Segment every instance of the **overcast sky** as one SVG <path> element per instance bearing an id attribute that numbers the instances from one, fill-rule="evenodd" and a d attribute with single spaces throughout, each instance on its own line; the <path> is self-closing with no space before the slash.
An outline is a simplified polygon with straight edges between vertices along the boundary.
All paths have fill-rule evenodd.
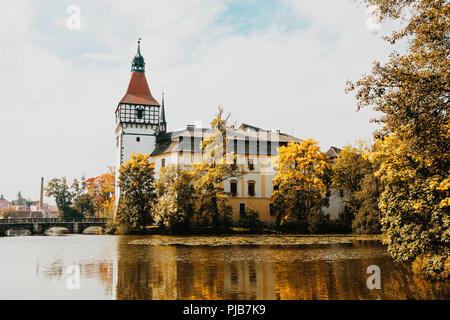
<path id="1" fill-rule="evenodd" d="M 115 161 L 114 112 L 118 102 L 125 92 L 130 78 L 130 62 L 136 51 L 136 40 L 142 36 L 142 53 L 146 62 L 146 74 L 153 96 L 160 101 L 163 86 L 166 93 L 166 114 L 169 132 L 200 120 L 207 127 L 220 104 L 232 115 L 232 120 L 270 129 L 279 129 L 303 139 L 311 137 L 319 141 L 324 152 L 332 145 L 340 147 L 359 139 L 370 139 L 375 126 L 368 121 L 375 115 L 369 109 L 356 113 L 354 96 L 345 94 L 345 80 L 356 80 L 364 73 L 369 72 L 373 60 L 385 61 L 391 48 L 379 37 L 386 27 L 382 25 L 377 35 L 368 26 L 369 15 L 363 6 L 352 0 L 254 0 L 74 1 L 42 1 L 0 1 L 0 8 L 0 154 L 0 192 L 9 200 L 14 200 L 19 189 L 24 197 L 38 199 L 41 175 L 47 180 L 54 177 L 91 177 L 104 173 Z M 69 29 L 67 23 L 72 14 L 66 12 L 71 4 L 80 7 L 80 29 Z"/>

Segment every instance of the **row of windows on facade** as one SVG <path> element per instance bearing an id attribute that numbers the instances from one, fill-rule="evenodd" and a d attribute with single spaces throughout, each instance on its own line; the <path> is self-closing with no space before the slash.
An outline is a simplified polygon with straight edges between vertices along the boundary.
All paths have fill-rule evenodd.
<path id="1" fill-rule="evenodd" d="M 248 170 L 252 171 L 255 170 L 254 159 L 247 159 L 247 166 Z M 161 159 L 161 167 L 165 167 L 165 159 Z M 237 166 L 237 160 L 235 157 L 234 161 L 234 165 Z M 191 161 L 192 162 L 194 162 L 192 158 Z M 138 139 L 137 141 L 139 141 Z"/>
<path id="2" fill-rule="evenodd" d="M 120 122 L 130 122 L 151 123 L 155 124 L 159 122 L 159 107 L 153 106 L 148 107 L 146 106 L 139 106 L 125 105 L 121 105 L 119 111 L 116 115 L 116 121 L 119 121 L 119 115 L 120 113 Z"/>
<path id="3" fill-rule="evenodd" d="M 234 181 L 230 181 L 230 193 L 233 198 L 237 195 L 238 181 L 232 180 Z M 252 180 L 248 182 L 248 195 L 251 196 L 255 196 L 255 186 L 256 182 Z M 339 195 L 342 199 L 344 197 L 344 193 L 343 189 L 339 189 Z M 165 159 L 161 159 L 161 167 L 165 167 Z M 278 190 L 278 185 L 273 185 L 273 189 L 274 191 Z M 326 196 L 328 197 L 331 195 L 330 190 L 328 190 Z M 248 159 L 251 160 L 253 159 Z"/>
<path id="4" fill-rule="evenodd" d="M 239 209 L 240 217 L 244 217 L 246 213 L 246 204 L 244 203 L 240 203 L 239 205 Z M 276 215 L 275 214 L 274 206 L 273 203 L 269 203 L 269 214 L 272 216 Z"/>
<path id="5" fill-rule="evenodd" d="M 254 162 L 254 160 L 252 159 L 248 159 L 247 162 L 248 169 L 251 171 L 255 169 Z M 118 148 L 119 144 L 119 136 L 117 136 L 116 139 L 116 145 Z M 136 142 L 140 142 L 141 141 L 140 137 L 136 137 Z M 237 165 L 237 160 L 235 157 L 234 162 L 234 164 Z M 237 148 L 234 152 L 234 154 L 237 154 Z M 247 154 L 249 154 L 249 152 L 244 153 Z M 259 155 L 259 152 L 256 153 Z M 269 142 L 268 142 L 269 144 L 271 143 Z"/>
<path id="6" fill-rule="evenodd" d="M 250 140 L 248 139 L 244 140 L 240 140 L 234 139 L 232 140 L 233 147 L 233 151 L 225 145 L 225 149 L 229 149 L 228 152 L 232 152 L 236 154 L 243 153 L 248 154 L 267 155 L 271 155 L 281 146 L 287 145 L 287 142 L 270 141 Z M 203 139 L 204 138 L 198 139 L 191 137 L 190 143 L 182 142 L 184 137 L 180 137 L 180 143 L 181 149 L 187 151 L 191 151 L 196 150 L 195 145 L 197 143 L 198 147 Z M 136 137 L 136 141 L 140 143 L 140 137 Z M 266 153 L 262 153 L 263 149 L 267 149 L 266 150 Z M 266 148 L 262 145 L 266 144 Z"/>
<path id="7" fill-rule="evenodd" d="M 231 181 L 230 184 L 230 192 L 231 196 L 235 197 L 237 194 L 237 186 L 238 182 L 236 181 Z M 255 181 L 248 181 L 248 195 L 251 196 L 255 196 Z M 162 159 L 161 162 L 161 167 L 165 167 L 165 159 Z M 277 186 L 274 186 L 274 190 L 277 190 Z"/>
<path id="8" fill-rule="evenodd" d="M 248 154 L 266 155 L 270 155 L 275 154 L 280 146 L 286 146 L 288 142 L 281 142 L 274 138 L 273 140 L 255 139 L 249 137 L 245 137 L 244 139 L 231 138 L 227 138 L 226 144 L 223 149 L 228 153 L 232 153 L 239 154 L 243 153 Z M 179 142 L 182 150 L 196 150 L 196 146 L 199 146 L 203 138 L 188 137 L 186 140 L 185 137 L 179 137 Z"/>

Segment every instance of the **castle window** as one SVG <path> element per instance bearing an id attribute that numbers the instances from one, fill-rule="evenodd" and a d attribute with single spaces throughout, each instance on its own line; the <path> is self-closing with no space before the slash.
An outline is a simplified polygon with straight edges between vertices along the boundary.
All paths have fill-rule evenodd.
<path id="1" fill-rule="evenodd" d="M 238 185 L 237 181 L 231 181 L 230 184 L 230 190 L 231 196 L 235 197 L 237 194 L 237 185 Z"/>
<path id="2" fill-rule="evenodd" d="M 248 169 L 251 171 L 255 169 L 254 166 L 254 160 L 252 159 L 248 159 Z"/>
<path id="3" fill-rule="evenodd" d="M 248 195 L 251 196 L 255 196 L 255 182 L 253 181 L 249 181 L 248 184 Z"/>
<path id="4" fill-rule="evenodd" d="M 150 123 L 154 124 L 158 124 L 159 122 L 159 107 L 155 106 L 151 106 L 149 110 L 149 115 L 147 115 L 147 118 L 149 118 Z"/>
<path id="5" fill-rule="evenodd" d="M 162 159 L 161 162 L 161 167 L 165 167 L 165 159 Z"/>
<path id="6" fill-rule="evenodd" d="M 274 204 L 272 203 L 270 203 L 269 206 L 269 210 L 270 216 L 274 216 L 275 214 Z"/>
<path id="7" fill-rule="evenodd" d="M 267 149 L 266 152 L 267 150 L 267 155 L 271 155 L 272 152 L 271 147 L 272 149 L 271 145 L 271 141 L 267 141 L 266 147 L 267 145 Z"/>
<path id="8" fill-rule="evenodd" d="M 139 142 L 140 142 L 140 137 L 136 137 L 136 141 Z"/>
<path id="9" fill-rule="evenodd" d="M 240 215 L 240 217 L 244 217 L 245 215 L 245 203 L 240 203 L 239 209 Z"/>
<path id="10" fill-rule="evenodd" d="M 139 119 L 142 119 L 143 117 L 143 111 L 142 109 L 138 109 L 136 110 L 137 114 L 137 118 Z"/>

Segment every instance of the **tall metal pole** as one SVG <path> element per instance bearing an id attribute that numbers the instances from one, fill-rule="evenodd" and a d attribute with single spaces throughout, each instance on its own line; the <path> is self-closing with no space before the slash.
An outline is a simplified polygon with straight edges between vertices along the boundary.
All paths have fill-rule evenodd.
<path id="1" fill-rule="evenodd" d="M 40 202 L 39 207 L 40 205 L 40 210 L 43 211 L 43 199 L 44 183 L 44 179 L 45 178 L 41 177 L 41 183 L 40 198 Z"/>

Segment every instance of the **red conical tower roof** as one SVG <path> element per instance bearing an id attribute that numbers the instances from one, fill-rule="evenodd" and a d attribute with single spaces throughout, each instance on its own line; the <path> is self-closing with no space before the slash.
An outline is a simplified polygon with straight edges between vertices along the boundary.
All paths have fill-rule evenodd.
<path id="1" fill-rule="evenodd" d="M 144 66 L 145 66 L 144 59 L 140 52 L 140 38 L 138 44 L 138 49 L 137 53 L 134 58 L 132 64 L 132 72 L 131 77 L 127 91 L 123 98 L 121 99 L 120 103 L 127 104 L 137 104 L 142 105 L 161 106 L 151 94 L 145 75 L 145 71 Z"/>
<path id="2" fill-rule="evenodd" d="M 145 75 L 145 73 L 141 72 L 132 72 L 131 78 L 129 84 L 127 91 L 123 98 L 121 99 L 120 103 L 127 104 L 135 104 L 144 105 L 161 106 L 151 94 Z"/>

